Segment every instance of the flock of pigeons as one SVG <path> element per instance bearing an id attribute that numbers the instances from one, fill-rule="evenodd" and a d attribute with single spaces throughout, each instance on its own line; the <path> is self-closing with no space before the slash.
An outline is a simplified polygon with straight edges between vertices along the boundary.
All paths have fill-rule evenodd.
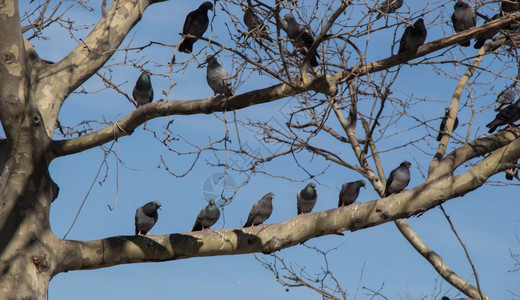
<path id="1" fill-rule="evenodd" d="M 186 18 L 182 31 L 183 37 L 178 48 L 180 52 L 191 53 L 195 42 L 204 34 L 209 25 L 208 10 L 213 10 L 213 4 L 208 1 L 201 4 L 199 8 L 189 13 Z M 515 96 L 513 89 L 506 89 L 498 95 L 496 108 L 497 114 L 494 120 L 485 126 L 489 128 L 489 133 L 493 132 L 500 126 L 511 125 L 520 119 L 520 99 L 513 103 Z M 219 94 L 225 97 L 233 96 L 233 92 L 229 74 L 218 62 L 215 56 L 211 55 L 206 57 L 207 69 L 207 81 L 215 96 Z M 306 54 L 314 41 L 308 26 L 299 24 L 292 14 L 285 14 L 284 19 L 287 23 L 287 36 L 294 46 L 296 50 Z M 427 33 L 423 19 L 419 18 L 415 23 L 406 28 L 400 41 L 398 53 L 417 50 L 425 41 Z M 161 201 L 152 201 L 137 209 L 135 217 L 135 235 L 146 235 L 154 225 L 158 218 L 157 210 L 162 206 Z M 476 10 L 461 0 L 456 1 L 451 19 L 455 32 L 460 32 L 476 26 Z M 384 197 L 403 191 L 410 181 L 410 162 L 404 161 L 400 166 L 393 170 L 388 177 Z M 273 210 L 272 201 L 275 193 L 267 193 L 258 202 L 254 203 L 244 227 L 260 225 L 269 218 Z M 144 70 L 139 77 L 133 90 L 133 97 L 139 107 L 153 101 L 153 90 L 149 73 Z M 255 13 L 250 0 L 248 0 L 243 19 L 250 33 L 257 37 L 272 41 L 267 32 L 266 26 Z M 198 231 L 210 228 L 220 218 L 220 212 L 214 200 L 210 200 L 208 205 L 201 210 L 191 231 Z M 311 212 L 317 200 L 317 192 L 315 183 L 309 183 L 305 188 L 297 193 L 297 213 L 302 214 Z M 366 183 L 362 180 L 343 184 L 339 196 L 338 207 L 346 206 L 354 203 L 358 196 L 361 187 L 365 187 Z M 376 19 L 393 12 L 402 6 L 404 0 L 384 0 L 380 6 L 371 10 L 371 12 L 378 12 Z M 501 13 L 487 19 L 486 23 L 505 14 L 520 10 L 520 0 L 503 0 L 501 6 Z M 487 39 L 491 39 L 498 31 L 482 33 L 476 39 L 474 47 L 478 49 L 483 45 Z M 441 141 L 451 109 L 445 108 L 445 115 L 442 119 L 437 140 Z M 318 66 L 319 55 L 317 51 L 312 57 L 309 64 L 313 67 Z M 470 41 L 466 41 L 459 44 L 466 47 L 470 45 Z M 458 127 L 458 121 L 456 117 L 453 131 Z"/>
<path id="2" fill-rule="evenodd" d="M 156 223 L 158 218 L 158 210 L 162 205 L 160 201 L 152 201 L 138 208 L 135 215 L 135 235 L 146 235 Z M 256 202 L 252 206 L 246 222 L 243 227 L 257 226 L 263 224 L 270 216 L 273 210 L 272 200 L 276 194 L 269 192 Z M 409 183 L 410 179 L 410 162 L 404 161 L 400 166 L 393 170 L 388 177 L 384 194 L 385 197 L 399 193 L 404 190 Z M 199 212 L 194 225 L 192 231 L 199 231 L 208 229 L 217 222 L 220 216 L 220 211 L 212 198 L 208 205 Z M 308 183 L 306 187 L 297 193 L 297 214 L 303 214 L 310 213 L 316 204 L 318 196 L 315 183 Z M 350 205 L 354 203 L 358 196 L 361 188 L 366 186 L 364 179 L 343 184 L 339 194 L 338 207 L 342 207 Z"/>

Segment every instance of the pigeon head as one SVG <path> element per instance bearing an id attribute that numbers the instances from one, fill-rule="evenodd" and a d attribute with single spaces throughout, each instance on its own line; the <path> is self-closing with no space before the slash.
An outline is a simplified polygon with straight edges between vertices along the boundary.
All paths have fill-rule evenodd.
<path id="1" fill-rule="evenodd" d="M 454 9 L 465 7 L 468 7 L 469 5 L 463 1 L 461 0 L 457 0 L 457 1 L 454 6 Z"/>
<path id="2" fill-rule="evenodd" d="M 147 87 L 151 86 L 151 80 L 148 72 L 147 71 L 143 71 L 140 75 L 136 83 L 136 84 L 138 88 L 142 89 L 149 88 Z"/>
<path id="3" fill-rule="evenodd" d="M 208 55 L 206 58 L 205 62 L 210 66 L 212 66 L 219 65 L 219 64 L 215 56 L 213 55 Z"/>
<path id="4" fill-rule="evenodd" d="M 209 206 L 215 206 L 215 203 L 214 199 L 210 199 L 209 204 Z"/>
<path id="5" fill-rule="evenodd" d="M 151 215 L 156 214 L 157 210 L 161 208 L 162 206 L 161 202 L 159 201 L 153 201 L 148 203 L 143 206 L 143 211 L 146 215 L 150 216 Z"/>
<path id="6" fill-rule="evenodd" d="M 271 192 L 269 193 L 268 193 L 262 197 L 261 201 L 263 200 L 270 201 L 274 198 L 275 194 Z"/>
<path id="7" fill-rule="evenodd" d="M 201 10 L 206 10 L 204 11 L 213 10 L 213 3 L 209 1 L 205 1 L 207 2 L 202 3 L 199 8 Z"/>
<path id="8" fill-rule="evenodd" d="M 419 18 L 414 24 L 414 26 L 413 24 L 414 28 L 420 27 L 424 27 L 424 22 L 423 18 Z"/>
<path id="9" fill-rule="evenodd" d="M 305 189 L 309 191 L 313 191 L 316 190 L 316 184 L 314 183 L 309 183 L 306 187 Z"/>
<path id="10" fill-rule="evenodd" d="M 359 180 L 353 183 L 356 185 L 356 186 L 365 188 L 366 184 L 367 183 L 363 180 Z"/>
<path id="11" fill-rule="evenodd" d="M 295 23 L 296 21 L 293 15 L 291 14 L 288 14 L 284 15 L 284 20 L 289 23 Z"/>
<path id="12" fill-rule="evenodd" d="M 401 163 L 400 166 L 407 166 L 405 167 L 410 168 L 411 167 L 411 163 L 407 161 L 405 161 Z"/>

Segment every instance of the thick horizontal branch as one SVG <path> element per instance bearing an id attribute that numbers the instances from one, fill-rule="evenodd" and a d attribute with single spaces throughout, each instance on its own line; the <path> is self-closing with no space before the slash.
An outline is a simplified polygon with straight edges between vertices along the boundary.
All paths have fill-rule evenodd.
<path id="1" fill-rule="evenodd" d="M 335 89 L 335 77 L 318 76 L 306 83 L 302 83 L 302 86 L 294 87 L 284 84 L 279 84 L 267 88 L 255 90 L 234 96 L 225 98 L 220 96 L 215 98 L 211 98 L 200 100 L 180 101 L 158 102 L 145 105 L 133 111 L 122 119 L 109 126 L 86 135 L 71 139 L 53 142 L 53 150 L 54 156 L 62 156 L 82 151 L 105 143 L 119 137 L 129 135 L 139 126 L 148 120 L 163 116 L 174 115 L 208 114 L 218 112 L 236 110 L 259 104 L 273 101 L 279 99 L 298 94 L 306 90 L 314 90 L 326 93 L 334 93 L 328 89 Z"/>
<path id="2" fill-rule="evenodd" d="M 428 180 L 424 183 L 412 189 L 389 197 L 340 208 L 321 211 L 297 216 L 284 222 L 255 228 L 242 228 L 150 236 L 121 236 L 91 241 L 61 241 L 64 255 L 61 263 L 56 272 L 64 272 L 70 270 L 93 269 L 128 263 L 176 260 L 194 257 L 256 253 L 270 253 L 305 242 L 310 239 L 320 236 L 339 233 L 346 230 L 354 231 L 413 216 L 426 211 L 448 200 L 465 194 L 480 187 L 491 175 L 504 170 L 504 166 L 497 168 L 487 168 L 491 164 L 499 164 L 502 159 L 508 160 L 520 157 L 520 139 L 516 139 L 511 144 L 496 151 L 463 174 L 456 176 L 446 176 Z M 473 151 L 467 147 L 465 151 Z"/>

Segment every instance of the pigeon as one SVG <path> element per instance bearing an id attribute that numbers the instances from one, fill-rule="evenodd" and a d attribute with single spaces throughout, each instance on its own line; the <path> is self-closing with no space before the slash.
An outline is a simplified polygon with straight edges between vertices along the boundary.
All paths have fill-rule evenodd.
<path id="1" fill-rule="evenodd" d="M 502 0 L 501 3 L 501 12 L 506 14 L 509 13 L 511 13 L 520 10 L 520 1 L 518 0 Z"/>
<path id="2" fill-rule="evenodd" d="M 249 33 L 249 34 L 253 33 L 257 36 L 265 39 L 271 42 L 273 42 L 272 38 L 270 38 L 267 32 L 266 27 L 266 26 L 261 20 L 255 13 L 250 1 L 246 1 L 248 2 L 247 7 L 244 13 L 243 20 L 248 29 Z"/>
<path id="3" fill-rule="evenodd" d="M 273 208 L 272 204 L 272 200 L 275 195 L 274 193 L 268 193 L 263 196 L 260 200 L 254 203 L 248 216 L 248 219 L 243 227 L 247 227 L 254 226 L 261 224 L 269 218 L 272 212 Z"/>
<path id="4" fill-rule="evenodd" d="M 339 195 L 338 207 L 348 206 L 349 205 L 355 202 L 359 194 L 360 188 L 366 186 L 366 184 L 364 180 L 359 180 L 357 181 L 345 183 L 343 184 Z"/>
<path id="5" fill-rule="evenodd" d="M 211 55 L 206 57 L 207 67 L 207 73 L 206 78 L 208 84 L 213 91 L 214 95 L 221 94 L 226 97 L 233 96 L 233 91 L 231 85 L 230 77 L 225 69 L 219 64 L 217 60 L 214 56 Z"/>
<path id="6" fill-rule="evenodd" d="M 462 0 L 457 0 L 454 6 L 454 11 L 451 18 L 455 32 L 461 32 L 470 28 L 476 26 L 476 14 L 475 10 Z M 462 42 L 461 41 L 460 45 L 466 47 L 470 46 L 471 42 L 469 40 Z"/>
<path id="7" fill-rule="evenodd" d="M 193 49 L 193 44 L 204 34 L 208 27 L 209 23 L 209 19 L 207 15 L 208 10 L 213 10 L 213 5 L 211 1 L 206 1 L 199 6 L 199 8 L 189 13 L 186 17 L 183 28 L 182 32 L 185 36 L 184 40 L 179 47 L 179 51 L 186 53 L 191 53 Z"/>
<path id="8" fill-rule="evenodd" d="M 515 98 L 515 94 L 513 90 L 509 89 L 505 89 L 498 95 L 496 100 L 497 104 L 494 110 L 499 111 L 503 109 L 509 104 L 513 103 L 513 102 Z"/>
<path id="9" fill-rule="evenodd" d="M 297 23 L 293 15 L 289 14 L 285 14 L 284 18 L 287 23 L 287 33 L 288 37 L 291 41 L 294 46 L 296 51 L 302 51 L 306 55 L 308 50 L 314 42 L 314 39 L 309 29 L 304 25 Z M 316 60 L 320 58 L 317 52 L 316 52 L 311 59 L 310 64 L 313 67 L 318 67 L 318 61 Z"/>
<path id="10" fill-rule="evenodd" d="M 393 194 L 399 193 L 404 190 L 409 183 L 410 179 L 410 170 L 411 162 L 405 161 L 400 164 L 400 166 L 393 170 L 390 174 L 388 178 L 386 183 L 386 187 L 384 197 L 389 196 Z"/>
<path id="11" fill-rule="evenodd" d="M 369 12 L 379 12 L 377 16 L 376 15 L 376 20 L 382 17 L 383 14 L 389 14 L 396 11 L 398 9 L 402 6 L 404 1 L 402 0 L 383 0 L 383 3 L 376 8 L 371 9 Z"/>
<path id="12" fill-rule="evenodd" d="M 161 201 L 152 201 L 140 207 L 136 210 L 135 219 L 135 235 L 146 235 L 151 229 L 155 224 L 158 218 L 157 210 L 162 207 Z"/>
<path id="13" fill-rule="evenodd" d="M 439 141 L 443 138 L 442 137 L 444 134 L 446 123 L 449 115 L 450 109 L 448 106 L 446 109 L 445 107 L 445 115 L 442 119 L 441 124 L 439 129 L 439 133 L 436 140 Z M 459 122 L 458 117 L 456 117 L 454 123 L 452 133 L 454 132 L 457 127 Z"/>
<path id="14" fill-rule="evenodd" d="M 316 185 L 313 183 L 309 183 L 304 189 L 300 190 L 297 194 L 297 212 L 298 216 L 299 214 L 310 213 L 315 205 L 317 200 L 317 196 Z"/>
<path id="15" fill-rule="evenodd" d="M 209 204 L 200 211 L 197 217 L 194 225 L 192 231 L 200 231 L 209 228 L 217 222 L 220 216 L 220 212 L 213 199 L 209 200 Z"/>
<path id="16" fill-rule="evenodd" d="M 500 126 L 509 124 L 509 126 L 520 119 L 520 99 L 514 103 L 507 106 L 498 112 L 493 121 L 486 125 L 487 128 L 490 128 L 488 133 L 492 133 Z"/>
<path id="17" fill-rule="evenodd" d="M 493 30 L 481 34 L 476 37 L 476 41 L 474 45 L 475 50 L 476 49 L 479 49 L 485 44 L 486 40 L 491 39 L 498 33 L 498 30 Z M 485 21 L 484 24 L 497 19 L 500 17 L 500 14 L 495 14 L 492 18 Z"/>
<path id="18" fill-rule="evenodd" d="M 413 25 L 407 26 L 400 41 L 400 44 L 398 53 L 402 53 L 407 51 L 412 50 L 416 52 L 418 47 L 424 44 L 427 35 L 427 31 L 424 24 L 424 20 L 420 17 Z"/>
<path id="19" fill-rule="evenodd" d="M 136 102 L 138 107 L 148 103 L 151 103 L 153 99 L 153 94 L 154 94 L 149 74 L 147 72 L 143 71 L 137 80 L 132 93 L 133 98 Z"/>

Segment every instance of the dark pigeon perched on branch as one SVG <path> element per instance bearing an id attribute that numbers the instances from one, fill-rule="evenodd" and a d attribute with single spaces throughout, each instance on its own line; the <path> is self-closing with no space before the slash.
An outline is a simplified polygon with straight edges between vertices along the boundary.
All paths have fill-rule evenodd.
<path id="1" fill-rule="evenodd" d="M 504 90 L 498 95 L 496 100 L 497 104 L 494 110 L 499 111 L 503 109 L 509 104 L 513 103 L 515 99 L 515 94 L 513 90 L 505 88 L 507 89 Z"/>
<path id="2" fill-rule="evenodd" d="M 445 114 L 441 122 L 440 128 L 439 129 L 439 133 L 436 140 L 439 141 L 441 140 L 445 132 L 446 124 L 449 115 L 450 109 L 448 106 L 446 109 L 445 107 Z M 459 121 L 458 118 L 459 117 L 456 117 L 454 123 L 452 133 L 453 133 L 458 126 Z"/>
<path id="3" fill-rule="evenodd" d="M 314 42 L 314 39 L 310 31 L 306 25 L 302 25 L 296 22 L 296 20 L 293 15 L 289 14 L 285 14 L 284 18 L 287 23 L 287 33 L 288 37 L 294 46 L 296 51 L 302 51 L 306 56 L 309 49 Z M 320 57 L 316 51 L 311 59 L 310 64 L 313 68 L 318 66 L 318 60 Z"/>
<path id="4" fill-rule="evenodd" d="M 339 195 L 338 207 L 348 206 L 349 205 L 355 202 L 359 194 L 360 188 L 366 186 L 366 184 L 364 180 L 359 180 L 357 181 L 345 183 L 343 184 Z"/>
<path id="5" fill-rule="evenodd" d="M 155 201 L 147 203 L 143 206 L 139 207 L 136 211 L 135 218 L 135 235 L 146 235 L 151 229 L 155 224 L 158 218 L 158 214 L 157 211 L 162 205 L 160 201 Z"/>
<path id="6" fill-rule="evenodd" d="M 259 201 L 255 202 L 248 216 L 248 219 L 243 227 L 247 227 L 254 226 L 261 224 L 269 218 L 272 212 L 273 208 L 272 204 L 272 200 L 275 195 L 274 193 L 268 193 L 262 197 Z"/>
<path id="7" fill-rule="evenodd" d="M 427 35 L 427 31 L 425 27 L 424 20 L 420 17 L 413 25 L 407 26 L 400 41 L 400 44 L 398 53 L 402 53 L 406 51 L 413 50 L 415 53 L 417 50 L 417 48 L 424 44 Z"/>
<path id="8" fill-rule="evenodd" d="M 184 24 L 182 33 L 185 35 L 185 39 L 179 47 L 179 51 L 186 53 L 191 53 L 193 49 L 193 44 L 204 34 L 208 27 L 209 23 L 209 19 L 207 14 L 208 10 L 213 10 L 213 5 L 211 1 L 206 1 L 200 5 L 197 9 L 189 13 L 186 17 Z"/>
<path id="9" fill-rule="evenodd" d="M 247 0 L 247 7 L 244 13 L 243 20 L 248 29 L 249 33 L 257 37 L 265 39 L 271 42 L 274 42 L 269 36 L 266 29 L 266 25 L 262 21 L 255 13 L 252 5 L 250 0 Z"/>
<path id="10" fill-rule="evenodd" d="M 509 123 L 510 127 L 512 124 L 520 119 L 520 99 L 516 101 L 516 102 L 505 107 L 498 112 L 493 121 L 486 125 L 487 128 L 490 128 L 488 133 L 493 133 L 499 126 L 508 125 Z"/>
<path id="11" fill-rule="evenodd" d="M 310 213 L 315 205 L 317 200 L 317 194 L 316 187 L 315 183 L 309 183 L 304 189 L 300 190 L 297 194 L 297 214 Z"/>
<path id="12" fill-rule="evenodd" d="M 203 208 L 199 213 L 197 217 L 194 225 L 192 231 L 200 231 L 209 228 L 217 222 L 220 216 L 220 212 L 213 199 L 211 199 L 208 205 Z"/>
<path id="13" fill-rule="evenodd" d="M 392 171 L 387 179 L 385 192 L 384 197 L 389 196 L 393 194 L 399 193 L 404 190 L 409 183 L 410 179 L 410 169 L 411 163 L 405 160 L 401 165 Z"/>
<path id="14" fill-rule="evenodd" d="M 207 67 L 207 73 L 206 78 L 208 84 L 213 91 L 215 95 L 220 94 L 227 97 L 229 96 L 233 96 L 233 91 L 231 85 L 230 77 L 225 69 L 219 64 L 217 60 L 214 56 L 211 55 L 206 57 Z"/>
<path id="15" fill-rule="evenodd" d="M 389 14 L 396 11 L 398 9 L 402 6 L 404 1 L 402 0 L 383 0 L 383 2 L 376 8 L 371 9 L 370 12 L 379 12 L 377 16 L 376 15 L 376 20 L 380 18 L 385 14 Z"/>
<path id="16" fill-rule="evenodd" d="M 138 107 L 148 103 L 152 103 L 154 93 L 152 88 L 151 79 L 149 75 L 146 71 L 143 71 L 137 80 L 132 93 L 133 98 L 136 102 Z"/>
<path id="17" fill-rule="evenodd" d="M 461 32 L 468 29 L 476 26 L 476 14 L 475 10 L 462 0 L 458 0 L 454 6 L 454 11 L 451 18 L 455 32 Z M 466 40 L 468 41 L 461 42 L 460 45 L 466 47 L 470 46 L 470 40 Z"/>

